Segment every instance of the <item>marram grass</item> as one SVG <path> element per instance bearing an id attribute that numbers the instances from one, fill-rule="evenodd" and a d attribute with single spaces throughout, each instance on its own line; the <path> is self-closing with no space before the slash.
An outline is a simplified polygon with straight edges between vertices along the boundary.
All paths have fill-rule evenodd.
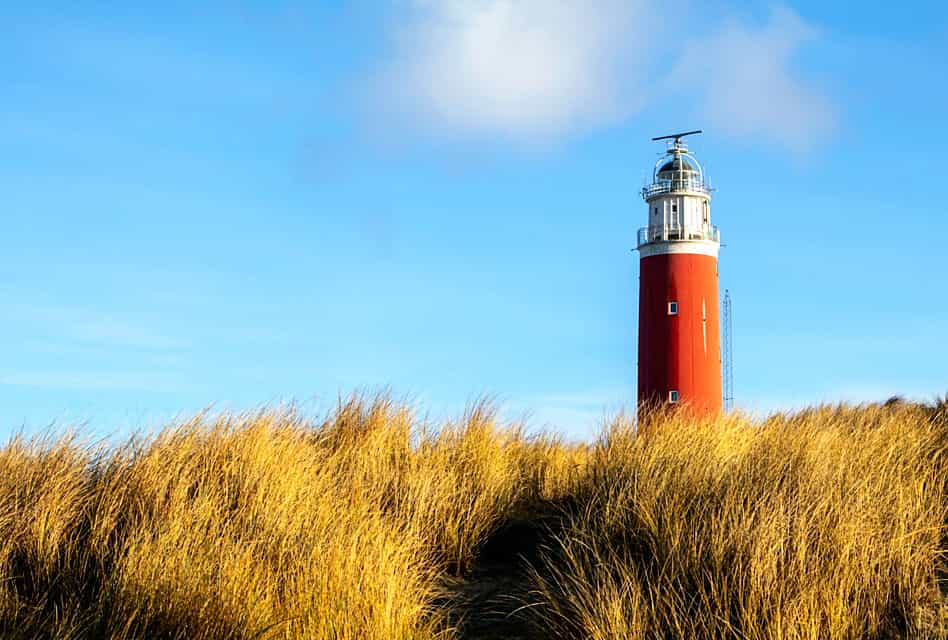
<path id="1" fill-rule="evenodd" d="M 948 637 L 943 595 L 948 514 L 948 420 L 944 408 L 909 405 L 819 408 L 757 421 L 741 415 L 696 421 L 681 415 L 657 416 L 640 434 L 620 415 L 590 444 L 567 444 L 550 435 L 528 435 L 517 425 L 501 425 L 483 403 L 455 421 L 432 428 L 389 399 L 354 397 L 317 423 L 283 410 L 192 420 L 115 448 L 90 447 L 69 436 L 15 437 L 0 451 L 0 638 L 109 638 L 397 640 L 462 637 L 463 599 L 451 598 L 451 588 L 478 575 L 479 552 L 508 523 L 535 520 L 545 528 L 522 590 L 508 596 L 539 638 L 614 639 L 692 638 L 797 639 Z"/>

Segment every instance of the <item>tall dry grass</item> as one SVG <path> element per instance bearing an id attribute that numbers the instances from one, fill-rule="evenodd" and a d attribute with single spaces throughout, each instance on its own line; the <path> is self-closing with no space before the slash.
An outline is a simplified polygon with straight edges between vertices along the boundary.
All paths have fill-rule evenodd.
<path id="1" fill-rule="evenodd" d="M 534 583 L 515 595 L 543 638 L 836 638 L 929 637 L 944 626 L 938 580 L 944 569 L 948 423 L 943 413 L 911 406 L 818 409 L 757 423 L 739 415 L 705 422 L 666 415 L 641 436 L 621 417 L 592 445 L 568 445 L 549 435 L 529 436 L 517 425 L 500 425 L 487 404 L 476 405 L 457 420 L 434 427 L 418 421 L 407 408 L 387 399 L 353 397 L 319 422 L 282 410 L 193 420 L 117 447 L 88 446 L 71 436 L 16 437 L 0 450 L 0 638 L 219 638 L 420 639 L 457 637 L 461 603 L 447 591 L 472 576 L 482 548 L 512 521 L 551 522 L 542 559 L 533 566 Z"/>
<path id="2" fill-rule="evenodd" d="M 0 634 L 3 638 L 288 638 L 379 639 L 452 637 L 454 630 L 447 611 L 437 605 L 448 577 L 466 572 L 480 543 L 511 513 L 554 496 L 570 473 L 570 451 L 549 437 L 527 438 L 518 427 L 499 427 L 486 404 L 474 406 L 461 420 L 433 429 L 414 422 L 410 412 L 383 397 L 369 400 L 357 397 L 343 403 L 322 423 L 312 424 L 287 411 L 196 420 L 168 428 L 150 440 L 134 440 L 112 451 L 83 446 L 73 438 L 13 439 L 0 453 Z"/>
<path id="3" fill-rule="evenodd" d="M 659 416 L 639 438 L 627 421 L 619 419 L 604 433 L 592 452 L 566 527 L 547 550 L 545 565 L 536 568 L 537 598 L 543 605 L 533 609 L 553 637 L 598 639 L 631 638 L 730 638 L 763 639 L 928 637 L 945 635 L 946 620 L 938 580 L 945 566 L 948 421 L 933 411 L 914 406 L 848 408 L 841 406 L 814 409 L 757 424 L 740 415 L 705 421 L 670 415 Z"/>

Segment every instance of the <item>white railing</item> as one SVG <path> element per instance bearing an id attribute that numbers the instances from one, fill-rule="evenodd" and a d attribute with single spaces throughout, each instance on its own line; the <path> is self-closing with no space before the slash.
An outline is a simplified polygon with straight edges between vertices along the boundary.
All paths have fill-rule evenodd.
<path id="1" fill-rule="evenodd" d="M 638 230 L 638 246 L 655 242 L 674 241 L 687 241 L 691 240 L 708 241 L 720 243 L 720 233 L 717 227 L 711 225 L 705 229 L 699 228 L 695 229 L 676 226 L 644 227 Z"/>
<path id="2" fill-rule="evenodd" d="M 681 178 L 683 179 L 659 180 L 642 188 L 642 197 L 647 200 L 657 196 L 675 192 L 683 192 L 698 193 L 710 195 L 711 188 L 701 178 Z"/>

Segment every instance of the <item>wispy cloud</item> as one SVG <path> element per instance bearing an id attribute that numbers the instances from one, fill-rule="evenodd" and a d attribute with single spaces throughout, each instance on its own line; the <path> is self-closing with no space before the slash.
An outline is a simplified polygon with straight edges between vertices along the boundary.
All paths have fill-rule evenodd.
<path id="1" fill-rule="evenodd" d="M 618 388 L 595 389 L 578 392 L 544 393 L 509 399 L 504 403 L 503 415 L 510 420 L 526 416 L 529 425 L 540 428 L 555 428 L 569 436 L 587 439 L 599 432 L 604 422 L 634 407 L 635 388 Z"/>
<path id="2" fill-rule="evenodd" d="M 656 105 L 685 96 L 695 104 L 695 119 L 705 120 L 725 134 L 738 138 L 761 137 L 795 149 L 805 149 L 811 140 L 834 129 L 834 104 L 794 70 L 795 57 L 820 33 L 790 9 L 775 8 L 766 24 L 702 20 L 699 33 L 712 35 L 687 39 L 693 25 L 682 24 L 682 6 L 650 0 L 418 0 L 406 4 L 394 29 L 394 61 L 386 66 L 377 103 L 411 120 L 420 129 L 450 136 L 493 136 L 527 142 L 556 140 L 589 129 L 611 125 L 629 118 L 646 105 Z M 674 34 L 663 25 L 677 24 Z"/>
<path id="3" fill-rule="evenodd" d="M 82 343 L 153 350 L 179 349 L 188 345 L 185 341 L 168 335 L 148 325 L 125 314 L 93 311 L 77 307 L 19 303 L 5 305 L 4 310 L 9 318 L 15 318 L 28 325 L 33 333 L 41 332 L 55 335 L 56 339 Z"/>
<path id="4" fill-rule="evenodd" d="M 939 387 L 927 388 L 924 384 L 914 385 L 902 381 L 868 380 L 801 389 L 793 393 L 776 393 L 758 392 L 744 399 L 738 397 L 736 404 L 738 409 L 749 412 L 753 415 L 762 416 L 777 412 L 793 412 L 822 403 L 829 404 L 846 403 L 855 404 L 884 402 L 895 395 L 912 402 L 929 402 L 946 392 Z"/>
<path id="5" fill-rule="evenodd" d="M 183 341 L 162 334 L 147 327 L 130 323 L 114 318 L 105 316 L 97 319 L 84 321 L 72 327 L 70 331 L 77 339 L 93 342 L 102 342 L 120 346 L 126 346 L 151 349 L 176 349 L 186 345 Z"/>
<path id="6" fill-rule="evenodd" d="M 820 33 L 789 8 L 776 8 L 764 26 L 748 25 L 732 20 L 711 37 L 688 44 L 671 77 L 671 83 L 678 91 L 697 91 L 700 96 L 694 117 L 706 117 L 712 126 L 735 137 L 760 137 L 796 150 L 807 150 L 835 128 L 835 108 L 828 98 L 806 82 L 794 68 L 794 58 L 806 44 L 816 39 Z"/>
<path id="7" fill-rule="evenodd" d="M 32 371 L 0 374 L 0 385 L 7 386 L 79 391 L 126 391 L 166 393 L 181 391 L 181 387 L 166 377 L 148 372 L 106 372 L 84 371 Z"/>

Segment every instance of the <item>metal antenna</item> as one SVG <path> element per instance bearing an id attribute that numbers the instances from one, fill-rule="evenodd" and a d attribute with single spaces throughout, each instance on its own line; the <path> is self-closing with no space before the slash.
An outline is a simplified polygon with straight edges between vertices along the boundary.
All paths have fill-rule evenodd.
<path id="1" fill-rule="evenodd" d="M 732 307 L 731 296 L 726 288 L 723 303 L 723 401 L 724 409 L 727 413 L 733 409 L 734 399 L 733 364 Z"/>
<path id="2" fill-rule="evenodd" d="M 694 130 L 690 131 L 678 133 L 652 138 L 652 141 L 673 140 L 676 147 L 679 147 L 681 143 L 681 139 L 686 136 L 703 133 L 703 130 Z"/>

